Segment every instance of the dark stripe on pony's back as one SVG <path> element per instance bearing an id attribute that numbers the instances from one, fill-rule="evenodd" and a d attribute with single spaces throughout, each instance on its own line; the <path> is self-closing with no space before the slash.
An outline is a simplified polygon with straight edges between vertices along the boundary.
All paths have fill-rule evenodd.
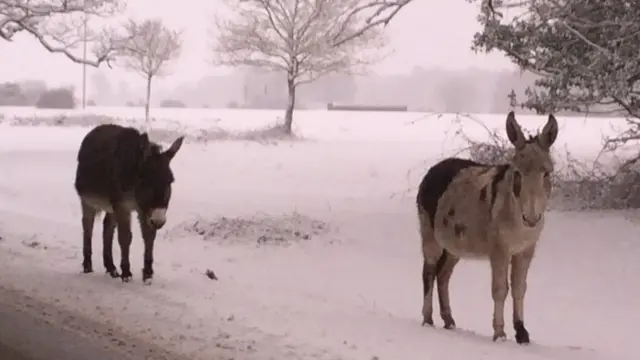
<path id="1" fill-rule="evenodd" d="M 439 162 L 430 168 L 420 183 L 416 200 L 419 208 L 425 210 L 433 227 L 435 216 L 437 209 L 438 202 L 456 176 L 463 170 L 472 167 L 486 167 L 487 165 L 481 164 L 470 160 L 457 158 L 448 158 Z"/>
<path id="2" fill-rule="evenodd" d="M 495 203 L 497 196 L 497 188 L 500 182 L 505 178 L 509 165 L 505 164 L 506 165 L 500 165 L 496 166 L 496 172 L 493 177 L 491 183 L 491 207 L 493 207 Z"/>

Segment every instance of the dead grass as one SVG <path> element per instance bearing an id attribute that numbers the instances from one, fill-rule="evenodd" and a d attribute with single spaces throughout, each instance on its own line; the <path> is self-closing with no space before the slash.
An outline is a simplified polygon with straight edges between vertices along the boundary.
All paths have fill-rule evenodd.
<path id="1" fill-rule="evenodd" d="M 183 222 L 167 232 L 166 237 L 174 239 L 187 236 L 195 236 L 205 241 L 211 241 L 221 244 L 251 244 L 257 246 L 289 246 L 293 244 L 321 239 L 330 232 L 330 225 L 324 222 L 295 212 L 290 214 L 274 215 L 257 215 L 250 217 L 224 217 L 206 218 L 200 217 L 190 221 Z"/>

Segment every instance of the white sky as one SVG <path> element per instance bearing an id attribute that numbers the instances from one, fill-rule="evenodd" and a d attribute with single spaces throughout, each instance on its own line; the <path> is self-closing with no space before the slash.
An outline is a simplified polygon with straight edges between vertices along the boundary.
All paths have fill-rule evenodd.
<path id="1" fill-rule="evenodd" d="M 387 29 L 393 54 L 372 69 L 381 73 L 407 73 L 415 66 L 457 69 L 472 67 L 501 69 L 511 67 L 510 63 L 502 54 L 494 53 L 490 55 L 474 54 L 470 49 L 473 34 L 479 27 L 475 19 L 478 12 L 477 4 L 470 4 L 463 0 L 415 0 L 398 13 Z M 173 67 L 173 75 L 162 81 L 164 86 L 173 86 L 186 81 L 194 81 L 205 75 L 219 73 L 226 70 L 216 69 L 206 61 L 209 57 L 207 31 L 210 25 L 212 12 L 223 5 L 217 0 L 129 0 L 127 13 L 136 17 L 161 17 L 168 25 L 185 29 L 185 41 L 181 59 Z M 51 85 L 73 84 L 79 89 L 82 77 L 82 67 L 71 62 L 61 55 L 50 55 L 34 40 L 27 35 L 20 34 L 13 42 L 0 42 L 0 54 L 2 58 L 0 69 L 0 82 L 29 79 L 43 79 Z M 137 81 L 136 75 L 117 69 L 109 73 L 111 80 Z"/>

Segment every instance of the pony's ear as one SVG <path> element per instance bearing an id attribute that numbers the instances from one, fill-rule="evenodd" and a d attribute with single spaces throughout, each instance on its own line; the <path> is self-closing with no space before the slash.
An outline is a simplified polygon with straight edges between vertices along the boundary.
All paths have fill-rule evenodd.
<path id="1" fill-rule="evenodd" d="M 506 124 L 506 130 L 508 138 L 513 145 L 518 149 L 522 149 L 526 144 L 526 139 L 523 133 L 521 128 L 516 119 L 513 111 L 508 113 Z"/>
<path id="2" fill-rule="evenodd" d="M 556 141 L 559 129 L 557 119 L 550 113 L 548 120 L 539 136 L 539 143 L 541 147 L 548 150 L 555 141 Z"/>
<path id="3" fill-rule="evenodd" d="M 173 158 L 180 149 L 182 145 L 185 136 L 181 136 L 175 140 L 172 144 L 164 153 L 164 155 L 168 157 L 169 160 L 172 160 Z"/>

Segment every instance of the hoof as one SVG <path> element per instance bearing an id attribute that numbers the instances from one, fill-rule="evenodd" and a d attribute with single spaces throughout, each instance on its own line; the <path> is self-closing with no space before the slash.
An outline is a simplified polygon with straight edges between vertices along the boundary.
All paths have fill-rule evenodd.
<path id="1" fill-rule="evenodd" d="M 117 270 L 113 269 L 114 270 L 106 270 L 106 274 L 107 274 L 112 278 L 116 278 L 120 277 L 120 275 Z"/>
<path id="2" fill-rule="evenodd" d="M 83 267 L 83 273 L 87 274 L 88 273 L 92 273 L 93 271 L 92 265 L 90 264 L 86 264 L 86 263 L 82 265 Z"/>
<path id="3" fill-rule="evenodd" d="M 121 269 L 121 271 L 122 271 L 120 276 L 122 280 L 123 283 L 127 283 L 131 281 L 132 279 L 132 274 L 130 270 L 128 269 Z"/>
<path id="4" fill-rule="evenodd" d="M 429 317 L 425 317 L 423 320 L 422 326 L 433 326 L 434 324 L 433 319 Z"/>
<path id="5" fill-rule="evenodd" d="M 530 342 L 529 334 L 524 325 L 522 321 L 517 321 L 514 325 L 516 333 L 515 335 L 516 341 L 519 344 L 529 344 Z"/>
<path id="6" fill-rule="evenodd" d="M 506 340 L 506 334 L 503 332 L 505 331 L 502 331 L 494 333 L 493 337 L 493 341 L 496 342 L 502 342 Z"/>
<path id="7" fill-rule="evenodd" d="M 444 313 L 446 314 L 442 314 L 442 316 L 444 323 L 444 328 L 450 330 L 452 330 L 456 328 L 456 324 L 454 320 L 450 314 Z"/>
<path id="8" fill-rule="evenodd" d="M 145 268 L 147 269 L 142 269 L 142 280 L 145 285 L 151 285 L 153 276 L 154 274 L 153 270 L 149 268 Z"/>

